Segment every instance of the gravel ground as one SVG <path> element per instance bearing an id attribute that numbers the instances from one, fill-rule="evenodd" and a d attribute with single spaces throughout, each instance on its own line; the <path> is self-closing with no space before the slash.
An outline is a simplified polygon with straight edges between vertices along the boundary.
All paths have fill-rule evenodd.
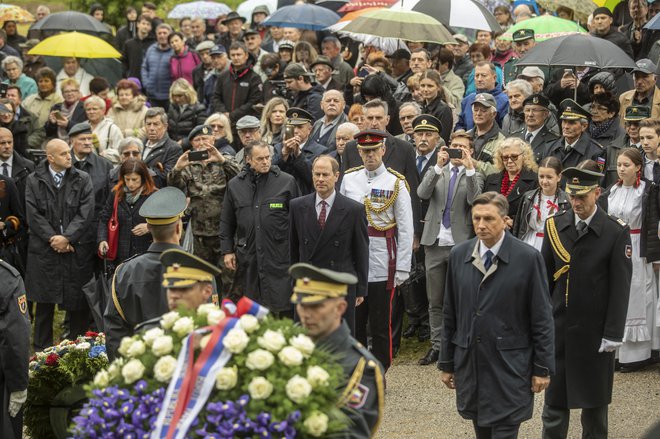
<path id="1" fill-rule="evenodd" d="M 384 417 L 377 435 L 377 439 L 412 438 L 416 439 L 461 438 L 472 438 L 474 435 L 471 422 L 460 417 L 456 411 L 455 392 L 448 389 L 440 382 L 440 373 L 433 365 L 425 366 L 418 366 L 415 361 L 425 353 L 426 346 L 416 342 L 406 344 L 401 355 L 387 373 L 387 386 Z M 609 409 L 609 437 L 615 439 L 641 438 L 646 430 L 656 422 L 660 421 L 660 363 L 639 372 L 615 375 L 613 401 Z M 533 418 L 521 425 L 519 438 L 540 438 L 542 428 L 541 415 L 543 395 L 536 395 Z M 579 419 L 579 410 L 575 410 L 572 414 L 569 438 L 581 438 L 581 429 Z"/>

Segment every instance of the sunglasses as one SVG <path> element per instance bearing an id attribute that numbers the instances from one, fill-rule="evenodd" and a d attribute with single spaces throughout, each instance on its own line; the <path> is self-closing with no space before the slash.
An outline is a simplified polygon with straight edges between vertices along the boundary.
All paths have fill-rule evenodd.
<path id="1" fill-rule="evenodd" d="M 502 155 L 501 158 L 503 162 L 507 162 L 510 161 L 514 162 L 518 160 L 518 158 L 523 154 L 514 154 L 510 155 Z"/>

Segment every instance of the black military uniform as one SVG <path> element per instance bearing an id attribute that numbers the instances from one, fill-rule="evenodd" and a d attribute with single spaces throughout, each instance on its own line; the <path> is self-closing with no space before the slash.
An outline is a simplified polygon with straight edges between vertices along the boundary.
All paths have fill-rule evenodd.
<path id="1" fill-rule="evenodd" d="M 522 71 L 522 68 L 518 67 L 517 64 L 519 60 L 519 56 L 513 56 L 504 64 L 503 69 L 503 76 L 504 84 L 507 84 L 511 81 L 517 79 L 518 74 Z M 519 29 L 512 34 L 512 40 L 514 43 L 536 38 L 534 30 L 530 29 Z"/>
<path id="2" fill-rule="evenodd" d="M 13 267 L 4 261 L 0 259 L 0 387 L 2 394 L 0 421 L 0 436 L 4 439 L 22 438 L 23 413 L 21 409 L 14 417 L 10 417 L 10 410 L 18 410 L 20 404 L 24 403 L 27 395 L 28 377 L 28 367 L 30 352 L 30 323 L 27 312 L 27 299 L 23 282 L 18 271 Z"/>
<path id="3" fill-rule="evenodd" d="M 545 262 L 552 299 L 555 333 L 555 351 L 556 371 L 546 392 L 543 418 L 545 439 L 565 438 L 568 432 L 570 409 L 582 408 L 582 422 L 584 437 L 607 438 L 607 410 L 612 396 L 615 350 L 621 343 L 625 327 L 632 271 L 631 259 L 632 251 L 629 228 L 621 220 L 611 216 L 597 205 L 590 217 L 582 219 L 571 209 L 557 214 L 546 221 L 542 252 Z M 569 195 L 580 196 L 597 189 L 603 174 L 569 167 L 562 174 L 567 179 L 566 190 Z"/>
<path id="4" fill-rule="evenodd" d="M 336 436 L 340 438 L 371 438 L 376 432 L 383 414 L 384 392 L 383 368 L 376 358 L 361 344 L 350 335 L 350 331 L 346 322 L 342 321 L 334 331 L 315 340 L 316 345 L 337 357 L 344 370 L 346 385 L 342 391 L 339 407 L 351 421 L 346 431 Z M 302 306 L 317 304 L 332 298 L 346 297 L 348 289 L 347 285 L 357 284 L 357 277 L 351 274 L 322 269 L 306 263 L 299 263 L 291 266 L 289 272 L 296 281 L 291 302 Z"/>
<path id="5" fill-rule="evenodd" d="M 108 304 L 104 316 L 104 325 L 106 333 L 106 347 L 110 361 L 115 357 L 122 338 L 133 334 L 133 330 L 136 325 L 151 318 L 158 317 L 167 312 L 168 308 L 165 290 L 162 286 L 162 275 L 163 271 L 160 260 L 161 253 L 169 249 L 181 249 L 180 245 L 164 242 L 154 242 L 145 253 L 129 259 L 117 267 L 112 280 L 112 299 Z M 186 197 L 178 188 L 166 187 L 154 193 L 143 203 L 139 213 L 151 226 L 167 225 L 179 221 L 186 207 Z"/>
<path id="6" fill-rule="evenodd" d="M 605 174 L 605 181 L 603 186 L 607 188 L 618 181 L 617 164 L 617 159 L 621 151 L 625 148 L 632 147 L 636 147 L 641 150 L 641 141 L 639 146 L 631 144 L 631 140 L 627 133 L 615 139 L 606 147 L 606 160 L 607 166 Z M 651 112 L 649 107 L 644 106 L 632 105 L 627 107 L 624 116 L 624 120 L 626 124 L 639 124 L 640 121 L 651 117 Z M 654 170 L 659 166 L 654 165 Z"/>
<path id="7" fill-rule="evenodd" d="M 535 105 L 545 108 L 549 113 L 543 126 L 535 133 L 529 130 L 526 125 L 521 129 L 512 133 L 510 135 L 524 140 L 531 145 L 534 155 L 535 160 L 538 164 L 544 158 L 549 148 L 549 144 L 556 142 L 560 138 L 550 130 L 547 125 L 553 116 L 550 108 L 551 104 L 548 98 L 541 94 L 532 94 L 523 101 L 523 106 Z"/>
<path id="8" fill-rule="evenodd" d="M 0 174 L 0 222 L 5 224 L 0 233 L 0 257 L 4 258 L 7 262 L 18 269 L 23 273 L 25 268 L 23 263 L 24 259 L 20 257 L 19 249 L 18 238 L 25 235 L 26 224 L 24 207 L 20 197 L 19 191 L 13 179 Z"/>

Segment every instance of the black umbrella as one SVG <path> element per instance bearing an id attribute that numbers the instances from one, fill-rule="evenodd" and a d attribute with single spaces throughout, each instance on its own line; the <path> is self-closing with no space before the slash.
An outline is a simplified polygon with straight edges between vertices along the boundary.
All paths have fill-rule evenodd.
<path id="1" fill-rule="evenodd" d="M 348 3 L 348 0 L 318 0 L 315 4 L 331 10 L 335 12 L 338 12 L 338 8 L 339 9 Z"/>
<path id="2" fill-rule="evenodd" d="M 105 25 L 90 15 L 78 12 L 70 11 L 53 13 L 36 22 L 31 28 L 31 30 L 50 31 L 78 31 L 92 33 L 111 33 L 110 29 Z"/>

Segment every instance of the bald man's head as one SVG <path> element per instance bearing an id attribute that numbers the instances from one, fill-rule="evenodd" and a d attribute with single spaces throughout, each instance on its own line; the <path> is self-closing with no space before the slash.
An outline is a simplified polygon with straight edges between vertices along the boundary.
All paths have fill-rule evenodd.
<path id="1" fill-rule="evenodd" d="M 53 139 L 46 144 L 47 159 L 52 169 L 58 173 L 70 168 L 72 164 L 70 148 L 67 143 L 60 139 Z"/>
<path id="2" fill-rule="evenodd" d="M 0 160 L 5 161 L 12 157 L 13 153 L 13 137 L 12 132 L 5 128 L 0 128 Z"/>

